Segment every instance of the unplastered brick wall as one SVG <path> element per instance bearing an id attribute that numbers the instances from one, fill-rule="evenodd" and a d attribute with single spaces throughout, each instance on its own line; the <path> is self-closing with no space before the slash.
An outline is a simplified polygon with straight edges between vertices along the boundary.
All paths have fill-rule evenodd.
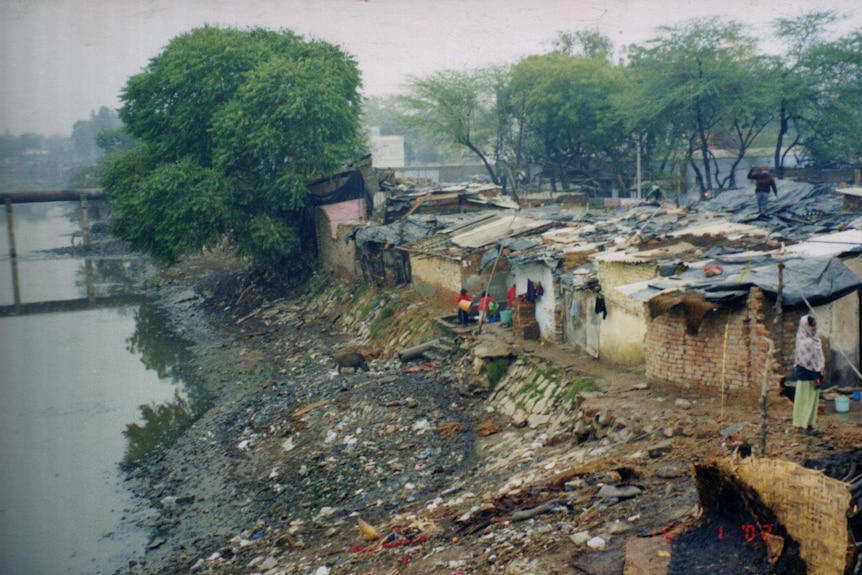
<path id="1" fill-rule="evenodd" d="M 648 322 L 645 344 L 646 375 L 649 380 L 693 386 L 708 386 L 751 387 L 760 384 L 768 350 L 769 324 L 763 291 L 752 287 L 745 305 L 732 308 L 720 308 L 705 315 L 696 335 L 688 333 L 686 325 L 686 312 L 682 306 L 678 306 Z M 771 383 L 776 382 L 780 365 L 776 362 L 769 366 Z"/>

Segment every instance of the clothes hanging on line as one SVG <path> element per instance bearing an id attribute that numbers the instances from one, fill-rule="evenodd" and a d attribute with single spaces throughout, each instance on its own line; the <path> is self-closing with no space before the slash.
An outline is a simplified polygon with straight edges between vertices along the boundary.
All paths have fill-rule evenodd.
<path id="1" fill-rule="evenodd" d="M 599 296 L 596 298 L 595 309 L 595 314 L 602 314 L 602 319 L 606 319 L 607 315 L 607 309 L 604 296 Z"/>

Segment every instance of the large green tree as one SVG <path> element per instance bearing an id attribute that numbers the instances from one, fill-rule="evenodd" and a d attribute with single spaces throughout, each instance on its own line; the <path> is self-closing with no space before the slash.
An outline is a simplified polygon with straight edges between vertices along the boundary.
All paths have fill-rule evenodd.
<path id="1" fill-rule="evenodd" d="M 135 148 L 119 155 L 105 172 L 102 183 L 115 201 L 115 233 L 140 250 L 170 263 L 183 253 L 213 245 L 227 235 L 234 241 L 240 254 L 248 256 L 255 262 L 296 272 L 310 267 L 314 239 L 301 232 L 307 180 L 327 173 L 357 158 L 361 151 L 360 126 L 360 76 L 354 59 L 327 42 L 306 40 L 289 31 L 241 30 L 206 26 L 174 38 L 143 72 L 130 78 L 123 90 L 120 116 L 136 143 Z"/>
<path id="2" fill-rule="evenodd" d="M 531 158 L 542 166 L 546 172 L 554 173 L 564 188 L 568 188 L 572 172 L 590 173 L 600 166 L 613 164 L 626 138 L 622 124 L 611 106 L 610 97 L 624 89 L 625 79 L 621 70 L 610 63 L 602 52 L 596 57 L 573 56 L 558 52 L 525 58 L 513 68 L 511 82 L 512 102 L 523 102 L 523 140 Z"/>
<path id="3" fill-rule="evenodd" d="M 398 99 L 404 111 L 402 121 L 406 126 L 420 130 L 430 138 L 446 143 L 454 148 L 466 148 L 482 162 L 494 183 L 500 183 L 500 176 L 495 169 L 499 151 L 496 147 L 497 94 L 494 89 L 496 76 L 491 70 L 479 70 L 468 72 L 447 70 L 425 77 L 413 77 L 408 80 L 408 93 Z"/>
<path id="4" fill-rule="evenodd" d="M 715 145 L 732 146 L 737 164 L 741 161 L 747 149 L 772 118 L 776 97 L 775 80 L 766 58 L 758 54 L 756 41 L 745 34 L 742 25 L 732 22 L 697 19 L 675 26 L 659 28 L 661 35 L 642 47 L 634 46 L 629 52 L 631 59 L 632 88 L 618 107 L 630 129 L 650 129 L 655 146 L 667 146 L 682 153 L 694 171 L 702 192 L 711 189 L 733 186 L 733 168 L 722 178 L 714 151 Z"/>
<path id="5" fill-rule="evenodd" d="M 833 11 L 816 11 L 791 19 L 778 19 L 775 23 L 778 38 L 784 41 L 786 49 L 783 57 L 778 61 L 780 102 L 778 113 L 779 127 L 775 150 L 775 164 L 782 167 L 787 154 L 802 147 L 806 155 L 816 160 L 829 160 L 838 157 L 848 157 L 859 151 L 858 136 L 862 125 L 862 29 L 836 40 L 828 40 L 830 27 L 840 19 Z"/>
<path id="6" fill-rule="evenodd" d="M 554 51 L 564 54 L 592 58 L 602 58 L 610 60 L 613 54 L 613 42 L 609 37 L 597 30 L 578 30 L 580 31 L 569 32 L 559 31 L 553 43 Z"/>

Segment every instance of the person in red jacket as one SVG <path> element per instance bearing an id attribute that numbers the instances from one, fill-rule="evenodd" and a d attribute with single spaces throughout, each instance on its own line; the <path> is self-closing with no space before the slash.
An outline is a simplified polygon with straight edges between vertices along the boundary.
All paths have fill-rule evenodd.
<path id="1" fill-rule="evenodd" d="M 467 290 L 462 288 L 460 294 L 456 300 L 456 306 L 458 310 L 458 323 L 467 324 L 469 320 L 469 309 L 472 304 L 472 300 L 467 293 Z M 468 302 L 462 306 L 462 302 Z M 464 309 L 465 306 L 468 309 Z"/>
<path id="2" fill-rule="evenodd" d="M 486 294 L 486 291 L 482 291 L 479 299 L 478 309 L 480 316 L 480 322 L 484 322 L 497 308 L 496 301 L 494 298 Z"/>

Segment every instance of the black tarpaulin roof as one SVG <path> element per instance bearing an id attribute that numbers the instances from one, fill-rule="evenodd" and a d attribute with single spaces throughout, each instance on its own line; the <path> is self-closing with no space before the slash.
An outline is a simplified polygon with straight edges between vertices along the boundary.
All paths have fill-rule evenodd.
<path id="1" fill-rule="evenodd" d="M 631 296 L 644 301 L 667 289 L 693 290 L 701 293 L 704 299 L 717 302 L 734 300 L 746 296 L 750 289 L 755 286 L 768 293 L 776 294 L 779 286 L 779 261 L 784 264 L 783 277 L 782 304 L 786 307 L 794 307 L 802 305 L 807 301 L 811 306 L 822 305 L 841 298 L 862 286 L 862 280 L 837 258 L 794 258 L 780 259 L 766 256 L 742 262 L 712 261 L 707 264 L 721 267 L 721 274 L 708 278 L 704 272 L 706 266 L 688 270 L 676 276 L 649 282 L 649 287 Z"/>

